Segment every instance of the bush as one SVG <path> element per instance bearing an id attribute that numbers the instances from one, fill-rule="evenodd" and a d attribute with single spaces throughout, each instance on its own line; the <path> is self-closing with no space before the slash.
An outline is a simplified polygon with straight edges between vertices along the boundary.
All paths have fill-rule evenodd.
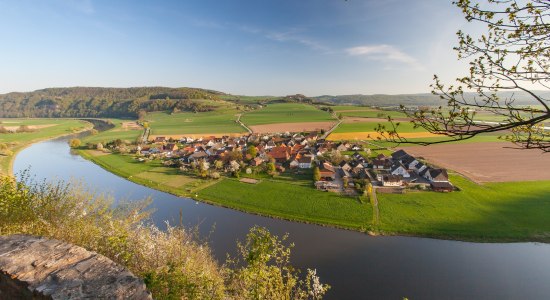
<path id="1" fill-rule="evenodd" d="M 76 148 L 80 147 L 81 143 L 82 142 L 78 139 L 74 138 L 69 141 L 69 144 L 71 148 Z"/>
<path id="2" fill-rule="evenodd" d="M 286 235 L 282 239 L 270 234 L 265 228 L 253 227 L 243 244 L 237 244 L 241 258 L 229 259 L 226 265 L 220 266 L 213 257 L 208 245 L 196 240 L 194 231 L 168 225 L 165 232 L 150 223 L 149 212 L 144 209 L 150 204 L 149 200 L 114 204 L 111 198 L 91 194 L 77 184 L 29 182 L 27 174 L 22 174 L 23 181 L 17 182 L 11 177 L 0 177 L 0 235 L 17 234 L 29 234 L 49 237 L 75 244 L 104 255 L 115 262 L 125 266 L 136 275 L 143 278 L 148 288 L 156 299 L 320 299 L 329 287 L 320 283 L 315 271 L 309 270 L 304 279 L 300 279 L 298 272 L 289 264 L 291 246 L 285 245 Z"/>

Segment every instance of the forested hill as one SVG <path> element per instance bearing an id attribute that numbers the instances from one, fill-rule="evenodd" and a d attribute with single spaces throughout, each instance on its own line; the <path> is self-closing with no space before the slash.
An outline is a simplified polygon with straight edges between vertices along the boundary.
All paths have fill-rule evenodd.
<path id="1" fill-rule="evenodd" d="M 137 117 L 140 111 L 156 111 L 175 110 L 201 112 L 213 110 L 214 107 L 203 100 L 218 100 L 222 93 L 210 90 L 191 88 L 141 87 L 133 88 L 110 88 L 88 87 L 72 87 L 70 88 L 51 88 L 22 93 L 11 93 L 0 95 L 0 117 L 133 117 Z"/>

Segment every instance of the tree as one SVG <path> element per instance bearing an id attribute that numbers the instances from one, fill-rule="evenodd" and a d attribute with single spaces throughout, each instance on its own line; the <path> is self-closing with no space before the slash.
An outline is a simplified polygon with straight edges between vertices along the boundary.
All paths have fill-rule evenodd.
<path id="1" fill-rule="evenodd" d="M 82 142 L 78 139 L 74 138 L 69 141 L 69 144 L 71 148 L 76 148 L 80 147 L 81 143 Z"/>
<path id="2" fill-rule="evenodd" d="M 246 151 L 246 153 L 250 155 L 252 157 L 250 158 L 255 158 L 257 154 L 257 148 L 253 145 L 251 145 L 251 147 L 250 145 Z"/>
<path id="3" fill-rule="evenodd" d="M 435 75 L 432 93 L 439 96 L 448 105 L 427 111 L 419 110 L 412 112 L 405 110 L 415 127 L 421 127 L 430 132 L 448 137 L 445 141 L 431 142 L 419 142 L 424 145 L 472 138 L 482 133 L 503 132 L 500 138 L 512 142 L 520 149 L 540 149 L 546 152 L 550 152 L 550 131 L 544 129 L 543 124 L 550 119 L 549 96 L 536 90 L 547 92 L 550 88 L 550 1 L 546 0 L 517 1 L 513 0 L 489 0 L 481 4 L 471 0 L 457 0 L 452 3 L 461 9 L 467 21 L 479 23 L 486 26 L 487 32 L 477 37 L 458 30 L 458 45 L 454 48 L 458 53 L 458 59 L 469 59 L 470 71 L 466 76 L 457 79 L 457 85 L 445 86 Z M 401 143 L 419 143 L 408 141 L 398 134 L 399 123 L 393 123 L 390 129 L 380 125 L 377 130 L 387 139 Z M 502 121 L 490 123 L 476 121 L 476 110 L 490 111 L 502 117 Z M 521 106 L 515 104 L 518 92 L 528 96 L 533 106 Z M 464 92 L 473 91 L 473 98 Z"/>
<path id="4" fill-rule="evenodd" d="M 313 180 L 316 182 L 320 180 L 321 179 L 319 167 L 315 166 L 313 170 Z"/>
<path id="5" fill-rule="evenodd" d="M 320 283 L 315 270 L 308 269 L 305 280 L 301 280 L 297 269 L 290 264 L 290 255 L 293 244 L 287 245 L 288 234 L 280 238 L 270 233 L 266 228 L 255 226 L 248 232 L 245 242 L 238 242 L 238 257 L 228 259 L 228 265 L 232 267 L 228 269 L 228 293 L 236 299 L 322 299 L 323 295 L 329 290 L 330 286 Z"/>

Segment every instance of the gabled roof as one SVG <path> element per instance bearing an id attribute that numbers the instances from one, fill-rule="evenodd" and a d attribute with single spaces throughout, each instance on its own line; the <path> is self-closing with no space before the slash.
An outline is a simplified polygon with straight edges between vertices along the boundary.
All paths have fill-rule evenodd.
<path id="1" fill-rule="evenodd" d="M 299 163 L 303 163 L 307 164 L 311 163 L 313 158 L 310 156 L 302 156 L 298 161 Z"/>
<path id="2" fill-rule="evenodd" d="M 430 175 L 434 181 L 448 181 L 448 175 L 446 170 L 444 169 L 431 169 L 430 174 Z"/>
<path id="3" fill-rule="evenodd" d="M 399 150 L 391 154 L 391 157 L 395 160 L 399 160 L 406 155 L 409 155 L 403 150 Z"/>
<path id="4" fill-rule="evenodd" d="M 408 166 L 410 164 L 416 160 L 415 158 L 409 155 L 407 155 L 401 158 L 402 163 Z"/>

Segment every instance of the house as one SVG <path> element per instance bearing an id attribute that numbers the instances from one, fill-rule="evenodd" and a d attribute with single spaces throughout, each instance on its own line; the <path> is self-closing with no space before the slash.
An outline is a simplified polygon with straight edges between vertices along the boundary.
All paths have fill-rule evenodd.
<path id="1" fill-rule="evenodd" d="M 325 162 L 321 165 L 320 170 L 320 176 L 321 180 L 329 180 L 331 181 L 335 179 L 335 172 L 334 168 L 330 163 L 326 162 Z"/>
<path id="2" fill-rule="evenodd" d="M 206 152 L 202 151 L 198 151 L 188 156 L 187 159 L 188 162 L 196 161 L 200 159 L 203 159 L 208 157 L 208 154 Z"/>
<path id="3" fill-rule="evenodd" d="M 408 156 L 408 154 L 403 150 L 399 150 L 395 152 L 394 151 L 391 155 L 391 158 L 395 161 L 400 161 L 404 156 Z"/>
<path id="4" fill-rule="evenodd" d="M 335 178 L 335 172 L 330 170 L 322 169 L 320 171 L 320 179 L 322 180 L 326 180 L 333 181 Z"/>
<path id="5" fill-rule="evenodd" d="M 374 159 L 372 163 L 372 168 L 375 169 L 379 169 L 386 170 L 391 168 L 392 164 L 389 160 L 383 159 Z"/>
<path id="6" fill-rule="evenodd" d="M 312 165 L 313 157 L 309 155 L 305 155 L 298 159 L 299 166 L 298 167 L 302 169 L 308 169 L 312 167 Z"/>
<path id="7" fill-rule="evenodd" d="M 290 165 L 289 163 L 291 169 L 293 169 L 298 168 L 300 164 L 298 160 L 299 159 L 293 159 L 290 163 Z"/>
<path id="8" fill-rule="evenodd" d="M 155 137 L 154 143 L 165 143 L 167 141 L 166 137 L 162 136 L 157 136 L 159 137 Z"/>
<path id="9" fill-rule="evenodd" d="M 272 140 L 271 140 L 265 145 L 265 149 L 268 150 L 273 148 L 277 146 L 276 145 L 274 141 Z"/>
<path id="10" fill-rule="evenodd" d="M 172 143 L 168 143 L 170 144 L 165 145 L 163 148 L 164 151 L 173 152 L 178 150 L 179 149 L 177 145 L 178 144 Z"/>
<path id="11" fill-rule="evenodd" d="M 419 163 L 413 156 L 407 155 L 400 160 L 401 162 L 405 167 L 405 168 L 409 170 L 414 169 L 414 166 Z"/>
<path id="12" fill-rule="evenodd" d="M 352 168 L 346 161 L 342 161 L 339 165 L 342 169 L 346 171 L 350 171 Z"/>
<path id="13" fill-rule="evenodd" d="M 391 175 L 386 175 L 382 176 L 382 185 L 385 186 L 401 186 L 402 184 L 402 177 L 399 175 L 393 175 L 389 174 Z"/>
<path id="14" fill-rule="evenodd" d="M 290 148 L 285 146 L 279 146 L 272 148 L 270 152 L 268 154 L 269 156 L 276 160 L 276 162 L 283 163 L 289 160 L 290 156 Z"/>
<path id="15" fill-rule="evenodd" d="M 256 157 L 251 160 L 250 161 L 250 165 L 253 166 L 257 166 L 261 165 L 264 161 L 263 159 L 259 157 Z"/>
<path id="16" fill-rule="evenodd" d="M 340 168 L 339 170 L 338 168 L 339 175 L 343 178 L 350 178 L 352 177 L 350 173 L 346 170 L 342 168 Z"/>
<path id="17" fill-rule="evenodd" d="M 322 190 L 326 191 L 331 190 L 338 190 L 340 187 L 338 185 L 331 182 L 323 181 L 319 181 L 315 182 L 315 185 L 318 190 Z"/>
<path id="18" fill-rule="evenodd" d="M 418 174 L 420 174 L 423 170 L 427 168 L 425 165 L 420 162 L 418 162 L 418 163 L 414 165 L 412 169 Z"/>
<path id="19" fill-rule="evenodd" d="M 393 165 L 392 166 L 390 169 L 390 174 L 395 175 L 399 175 L 406 178 L 410 177 L 410 175 L 407 170 L 407 169 L 404 165 L 400 163 L 397 163 Z"/>
<path id="20" fill-rule="evenodd" d="M 448 181 L 446 182 L 439 182 L 435 181 L 430 184 L 430 185 L 433 191 L 442 192 L 451 192 L 454 190 L 454 186 L 450 183 Z"/>
<path id="21" fill-rule="evenodd" d="M 428 172 L 429 176 L 428 180 L 432 181 L 433 182 L 448 182 L 449 180 L 449 175 L 447 175 L 447 170 L 443 169 L 432 169 Z"/>
<path id="22" fill-rule="evenodd" d="M 349 147 L 349 144 L 345 143 L 340 143 L 336 148 L 337 151 L 347 151 Z"/>

